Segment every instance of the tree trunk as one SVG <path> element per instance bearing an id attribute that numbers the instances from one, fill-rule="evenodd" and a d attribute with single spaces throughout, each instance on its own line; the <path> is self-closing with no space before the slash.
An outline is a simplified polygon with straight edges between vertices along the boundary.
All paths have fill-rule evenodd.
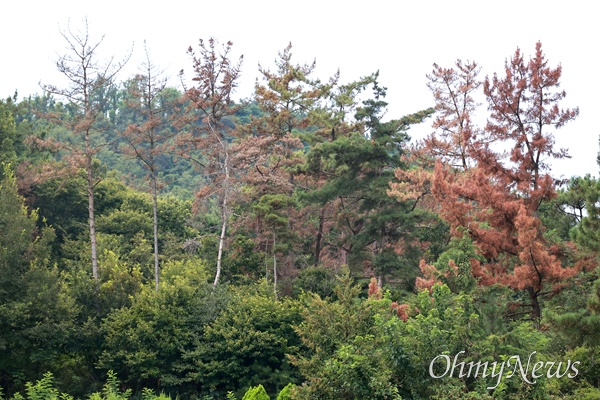
<path id="1" fill-rule="evenodd" d="M 224 167 L 225 171 L 225 179 L 223 183 L 223 199 L 221 205 L 221 217 L 222 223 L 221 232 L 219 240 L 219 244 L 217 262 L 217 269 L 213 287 L 217 286 L 220 276 L 221 272 L 222 256 L 223 251 L 226 232 L 228 215 L 227 203 L 228 197 L 229 164 L 228 166 L 229 157 L 227 151 L 225 151 Z M 222 141 L 220 145 L 223 145 Z"/>
<path id="2" fill-rule="evenodd" d="M 315 261 L 313 265 L 318 266 L 320 260 L 321 246 L 323 236 L 323 232 L 325 216 L 325 211 L 324 207 L 323 207 L 320 212 L 319 219 L 319 226 L 315 242 Z"/>
<path id="3" fill-rule="evenodd" d="M 266 244 L 265 246 L 265 282 L 268 282 L 268 271 L 269 273 L 268 264 L 268 249 Z"/>
<path id="4" fill-rule="evenodd" d="M 226 232 L 227 221 L 226 208 L 226 197 L 223 201 L 223 204 L 221 208 L 222 223 L 221 232 L 219 239 L 219 244 L 217 262 L 217 269 L 214 282 L 213 287 L 217 286 L 221 274 L 222 252 L 223 254 L 224 243 Z"/>
<path id="5" fill-rule="evenodd" d="M 274 231 L 273 236 L 273 266 L 274 294 L 276 300 L 277 298 L 277 265 L 275 248 L 276 246 L 276 235 Z"/>
<path id="6" fill-rule="evenodd" d="M 535 326 L 539 329 L 540 325 L 541 315 L 541 308 L 539 303 L 539 299 L 538 292 L 535 291 L 533 287 L 529 286 L 527 289 L 530 297 L 532 310 L 531 312 L 531 316 Z"/>
<path id="7" fill-rule="evenodd" d="M 156 172 L 153 168 L 152 173 L 152 180 L 153 202 L 153 224 L 154 246 L 154 261 L 155 283 L 155 288 L 158 292 L 159 288 L 159 261 L 158 238 L 158 223 L 157 200 L 157 189 Z"/>
<path id="8" fill-rule="evenodd" d="M 347 265 L 347 252 L 345 248 L 344 247 L 344 242 L 346 235 L 344 230 L 342 230 L 341 234 L 341 238 L 342 246 L 340 246 L 340 253 L 341 261 L 342 265 Z"/>
<path id="9" fill-rule="evenodd" d="M 86 148 L 86 163 L 87 183 L 88 205 L 89 224 L 91 248 L 92 264 L 92 272 L 93 278 L 97 284 L 99 279 L 98 272 L 97 247 L 94 206 L 94 191 L 93 193 L 94 184 L 92 166 L 92 158 L 89 134 L 87 132 L 85 136 Z"/>

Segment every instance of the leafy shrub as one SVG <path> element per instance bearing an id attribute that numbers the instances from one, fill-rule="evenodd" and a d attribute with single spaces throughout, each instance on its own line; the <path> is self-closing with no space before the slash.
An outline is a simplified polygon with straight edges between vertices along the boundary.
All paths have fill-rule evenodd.
<path id="1" fill-rule="evenodd" d="M 263 386 L 259 384 L 258 386 L 254 387 L 250 387 L 243 397 L 242 400 L 270 400 L 270 398 Z"/>

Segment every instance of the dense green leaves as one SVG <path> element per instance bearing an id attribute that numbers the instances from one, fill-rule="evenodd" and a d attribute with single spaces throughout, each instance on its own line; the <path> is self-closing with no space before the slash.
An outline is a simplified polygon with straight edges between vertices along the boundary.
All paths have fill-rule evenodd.
<path id="1" fill-rule="evenodd" d="M 207 284 L 207 272 L 202 262 L 197 260 L 167 262 L 163 266 L 163 275 L 158 292 L 152 286 L 146 285 L 134 299 L 132 305 L 114 311 L 104 321 L 103 326 L 106 336 L 104 349 L 98 365 L 105 370 L 111 369 L 125 374 L 128 383 L 139 389 L 146 387 L 159 390 L 163 388 L 170 390 L 187 382 L 185 376 L 181 373 L 183 352 L 188 351 L 192 348 L 194 340 L 202 333 L 205 326 L 217 316 L 227 302 L 225 295 L 221 293 L 212 293 Z"/>
<path id="2" fill-rule="evenodd" d="M 270 398 L 262 385 L 257 385 L 259 386 L 252 387 L 246 392 L 242 398 L 242 400 L 270 400 Z"/>
<path id="3" fill-rule="evenodd" d="M 69 358 L 69 347 L 73 334 L 75 317 L 78 311 L 78 306 L 65 290 L 64 282 L 57 269 L 48 264 L 49 259 L 48 244 L 54 238 L 52 229 L 45 227 L 38 229 L 36 225 L 38 217 L 36 212 L 28 212 L 24 204 L 24 199 L 18 195 L 15 179 L 10 166 L 3 165 L 3 178 L 0 182 L 0 354 L 0 386 L 13 388 L 14 383 L 20 379 L 30 379 L 50 368 L 68 368 Z"/>
<path id="4" fill-rule="evenodd" d="M 286 299 L 279 301 L 275 300 L 272 293 L 266 285 L 261 284 L 238 290 L 234 294 L 226 310 L 207 326 L 202 336 L 197 339 L 195 348 L 184 356 L 191 364 L 190 378 L 204 387 L 224 393 L 228 390 L 239 391 L 260 383 L 271 393 L 278 391 L 291 381 L 295 382 L 299 379 L 297 370 L 288 362 L 287 354 L 298 354 L 300 342 L 293 330 L 293 326 L 300 322 L 300 307 L 296 300 Z"/>
<path id="5" fill-rule="evenodd" d="M 5 100 L 0 100 L 0 163 L 8 163 L 15 162 L 17 157 L 16 148 L 18 139 L 23 139 L 18 137 L 17 126 L 15 119 L 15 108 L 16 94 L 14 98 L 9 98 Z"/>

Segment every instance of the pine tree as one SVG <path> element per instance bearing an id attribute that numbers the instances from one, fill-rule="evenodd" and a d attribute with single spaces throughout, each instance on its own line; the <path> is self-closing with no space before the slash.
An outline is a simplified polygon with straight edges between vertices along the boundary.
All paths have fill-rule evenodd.
<path id="1" fill-rule="evenodd" d="M 232 96 L 238 83 L 243 57 L 242 55 L 235 64 L 229 58 L 233 43 L 229 42 L 220 49 L 216 40 L 212 38 L 206 43 L 200 39 L 198 53 L 190 46 L 187 53 L 192 57 L 194 75 L 192 79 L 197 85 L 185 89 L 183 100 L 187 105 L 185 114 L 178 123 L 187 130 L 180 135 L 178 141 L 186 156 L 190 156 L 191 152 L 199 149 L 203 151 L 201 165 L 208 184 L 197 192 L 196 196 L 199 201 L 216 196 L 220 215 L 220 230 L 216 271 L 213 287 L 218 284 L 221 274 L 221 268 L 227 230 L 231 209 L 231 196 L 234 188 L 233 181 L 235 177 L 234 170 L 235 164 L 232 146 L 235 125 L 232 121 L 232 117 L 240 107 L 234 103 Z"/>
<path id="2" fill-rule="evenodd" d="M 153 203 L 154 270 L 156 291 L 159 287 L 159 258 L 158 235 L 158 223 L 159 161 L 161 156 L 170 152 L 173 139 L 178 132 L 170 126 L 166 116 L 175 106 L 163 95 L 166 89 L 166 78 L 161 77 L 161 72 L 152 62 L 146 47 L 146 59 L 142 66 L 143 71 L 127 83 L 127 93 L 126 104 L 128 108 L 134 112 L 135 121 L 129 125 L 122 134 L 126 142 L 125 151 L 139 160 L 148 171 Z"/>
<path id="3" fill-rule="evenodd" d="M 67 160 L 70 166 L 84 169 L 86 175 L 92 271 L 93 279 L 98 282 L 98 263 L 94 199 L 94 188 L 97 183 L 97 179 L 94 175 L 94 168 L 93 164 L 94 156 L 104 143 L 98 143 L 99 124 L 104 118 L 102 111 L 102 95 L 113 83 L 115 76 L 122 68 L 128 60 L 129 56 L 119 63 L 114 63 L 112 59 L 102 65 L 98 60 L 98 49 L 102 42 L 103 38 L 94 42 L 90 36 L 86 19 L 83 31 L 73 31 L 69 25 L 67 31 L 60 31 L 67 44 L 66 53 L 57 60 L 56 65 L 58 70 L 69 82 L 67 86 L 43 85 L 44 91 L 66 100 L 72 113 L 69 117 L 64 116 L 59 121 L 71 131 L 73 136 L 71 142 L 59 144 L 60 148 L 68 152 Z M 48 119 L 56 116 L 47 114 Z"/>
<path id="4" fill-rule="evenodd" d="M 451 137 L 469 140 L 428 141 L 425 153 L 433 157 L 445 155 L 437 160 L 433 173 L 429 175 L 431 192 L 439 208 L 440 215 L 449 223 L 455 236 L 469 235 L 485 262 L 472 258 L 472 271 L 482 285 L 504 284 L 516 290 L 525 290 L 530 301 L 522 305 L 527 310 L 516 314 L 528 314 L 536 323 L 541 317 L 540 296 L 552 289 L 549 285 L 558 285 L 578 272 L 582 263 L 564 263 L 565 247 L 546 240 L 539 214 L 540 205 L 556 197 L 556 181 L 549 173 L 548 159 L 568 157 L 565 149 L 554 149 L 554 130 L 577 117 L 579 109 L 560 109 L 559 104 L 566 94 L 558 89 L 562 67 L 550 68 L 538 41 L 534 56 L 526 63 L 519 49 L 505 64 L 504 76 L 495 75 L 484 80 L 483 89 L 491 113 L 486 128 L 474 136 L 470 132 L 477 132 L 476 128 L 470 127 L 472 102 L 452 110 L 456 116 L 451 123 L 444 119 L 449 99 L 434 89 L 434 96 L 442 113 L 434 126 L 446 136 L 450 127 L 469 127 L 466 136 L 457 130 Z M 468 74 L 458 77 L 457 72 L 440 69 L 451 76 L 445 79 L 450 82 L 461 80 L 462 84 L 455 86 L 455 98 L 467 99 L 473 89 L 474 78 Z M 391 194 L 402 196 L 403 186 L 396 184 Z M 456 169 L 453 160 L 461 160 Z M 506 152 L 497 149 L 509 148 Z M 477 71 L 469 67 L 466 71 Z"/>

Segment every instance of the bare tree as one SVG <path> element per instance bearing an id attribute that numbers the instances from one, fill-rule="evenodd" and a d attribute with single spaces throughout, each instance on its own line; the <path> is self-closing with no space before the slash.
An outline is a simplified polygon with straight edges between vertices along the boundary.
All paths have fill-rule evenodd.
<path id="1" fill-rule="evenodd" d="M 60 147 L 70 153 L 66 160 L 75 167 L 84 169 L 86 174 L 88 203 L 90 239 L 92 262 L 92 272 L 94 280 L 98 282 L 98 263 L 94 207 L 94 188 L 97 183 L 93 171 L 93 156 L 103 144 L 98 142 L 98 124 L 102 117 L 101 103 L 102 95 L 112 84 L 116 73 L 121 70 L 130 57 L 130 53 L 121 62 L 115 62 L 113 58 L 101 63 L 97 59 L 98 48 L 102 43 L 104 36 L 95 42 L 90 38 L 88 22 L 85 18 L 83 31 L 73 30 L 69 24 L 65 31 L 59 30 L 66 43 L 65 54 L 58 58 L 56 65 L 59 72 L 67 78 L 68 83 L 64 87 L 52 85 L 41 85 L 45 92 L 58 96 L 68 102 L 73 114 L 70 118 L 62 118 L 61 122 L 72 132 L 73 137 L 71 142 Z"/>

